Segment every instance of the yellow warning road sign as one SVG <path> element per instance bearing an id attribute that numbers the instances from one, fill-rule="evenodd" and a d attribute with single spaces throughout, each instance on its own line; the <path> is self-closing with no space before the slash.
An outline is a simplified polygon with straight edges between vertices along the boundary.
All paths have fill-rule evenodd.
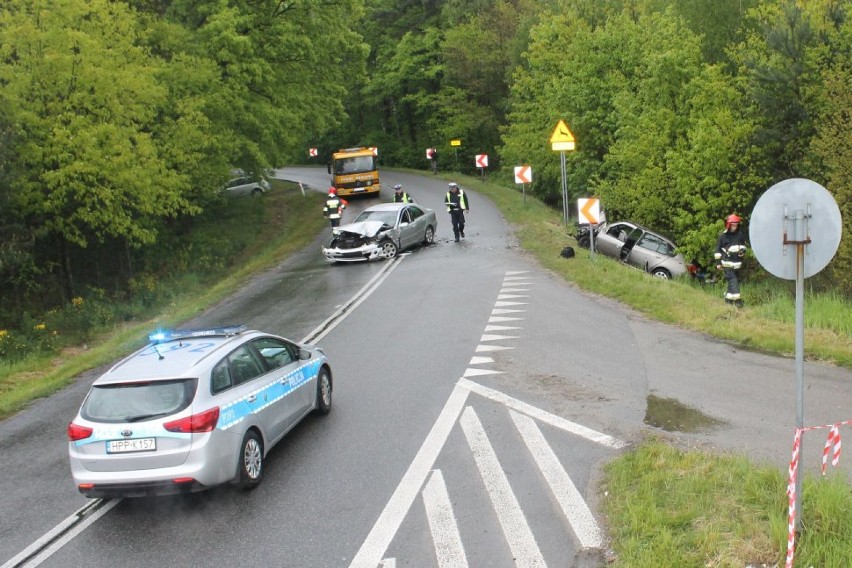
<path id="1" fill-rule="evenodd" d="M 576 145 L 576 141 L 574 136 L 566 124 L 563 120 L 560 119 L 549 140 L 553 150 L 574 150 Z"/>

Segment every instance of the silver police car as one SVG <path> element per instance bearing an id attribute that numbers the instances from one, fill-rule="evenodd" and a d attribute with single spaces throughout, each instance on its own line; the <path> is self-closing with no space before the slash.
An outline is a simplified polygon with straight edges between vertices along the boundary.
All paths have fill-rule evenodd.
<path id="1" fill-rule="evenodd" d="M 284 338 L 234 325 L 215 329 L 171 331 L 150 336 L 151 343 L 112 367 L 94 382 L 76 417 L 68 426 L 70 466 L 78 491 L 89 497 L 128 497 L 196 491 L 232 481 L 249 490 L 262 481 L 266 453 L 309 413 L 327 414 L 331 410 L 333 382 L 330 364 L 321 348 L 292 342 Z"/>

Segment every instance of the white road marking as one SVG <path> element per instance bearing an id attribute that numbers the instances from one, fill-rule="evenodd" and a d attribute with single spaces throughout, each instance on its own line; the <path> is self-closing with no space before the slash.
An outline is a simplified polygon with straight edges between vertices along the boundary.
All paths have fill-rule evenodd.
<path id="1" fill-rule="evenodd" d="M 438 562 L 439 568 L 466 568 L 468 564 L 461 538 L 443 476 L 440 470 L 434 470 L 422 493 L 423 500 Z"/>
<path id="2" fill-rule="evenodd" d="M 527 310 L 517 309 L 506 308 L 502 309 L 493 309 L 491 313 L 493 315 L 505 314 L 514 313 L 525 313 L 526 311 Z"/>
<path id="3" fill-rule="evenodd" d="M 538 466 L 578 539 L 582 548 L 601 548 L 602 544 L 601 532 L 597 522 L 583 498 L 532 418 L 509 409 L 511 417 Z"/>
<path id="4" fill-rule="evenodd" d="M 41 564 L 68 542 L 118 504 L 122 499 L 109 500 L 102 506 L 97 509 L 82 521 L 78 523 L 80 517 L 94 505 L 98 505 L 103 501 L 98 499 L 96 503 L 88 504 L 67 518 L 19 554 L 4 564 L 2 568 L 21 566 L 33 568 Z M 49 542 L 53 543 L 41 550 L 39 550 Z M 72 529 L 68 530 L 69 525 Z M 23 563 L 28 558 L 30 559 Z"/>
<path id="5" fill-rule="evenodd" d="M 480 352 L 489 352 L 505 350 L 514 349 L 513 347 L 502 346 L 486 345 L 477 345 L 475 352 L 479 353 Z"/>
<path id="6" fill-rule="evenodd" d="M 521 567 L 542 567 L 546 564 L 524 515 L 478 417 L 471 406 L 465 408 L 460 421 L 462 428 L 478 467 L 482 479 L 490 496 L 492 504 L 512 553 L 515 565 Z"/>
<path id="7" fill-rule="evenodd" d="M 466 377 L 480 376 L 498 374 L 502 374 L 502 371 L 474 368 L 467 368 L 463 376 Z"/>
<path id="8" fill-rule="evenodd" d="M 495 301 L 495 306 L 500 307 L 513 306 L 528 305 L 528 303 L 526 302 L 522 302 L 502 301 L 497 301 L 496 303 Z M 496 313 L 493 310 L 492 313 Z"/>
<path id="9" fill-rule="evenodd" d="M 489 399 L 504 405 L 545 423 L 602 445 L 616 449 L 627 447 L 627 443 L 610 436 L 557 416 L 497 391 L 463 378 L 457 384 Z"/>
<path id="10" fill-rule="evenodd" d="M 529 296 L 530 295 L 512 294 L 499 294 L 497 299 L 500 300 L 504 300 L 520 298 L 528 298 Z"/>
<path id="11" fill-rule="evenodd" d="M 486 334 L 482 335 L 480 341 L 492 341 L 508 339 L 514 339 L 520 336 L 508 336 L 502 335 Z"/>
<path id="12" fill-rule="evenodd" d="M 376 568 L 417 495 L 465 404 L 469 390 L 456 385 L 442 411 L 399 484 L 362 545 L 350 564 L 352 568 Z"/>
<path id="13" fill-rule="evenodd" d="M 521 327 L 506 326 L 494 325 L 487 325 L 484 330 L 485 332 L 494 331 L 509 331 L 513 330 L 524 329 Z"/>
<path id="14" fill-rule="evenodd" d="M 493 316 L 488 319 L 489 323 L 503 322 L 518 321 L 523 321 L 524 318 L 512 317 Z"/>
<path id="15" fill-rule="evenodd" d="M 494 359 L 487 357 L 479 357 L 475 356 L 471 358 L 469 365 L 478 365 L 482 364 L 493 363 Z"/>
<path id="16" fill-rule="evenodd" d="M 343 321 L 345 320 L 345 316 L 352 312 L 376 290 L 379 286 L 402 261 L 404 256 L 399 256 L 386 263 L 378 273 L 354 295 L 335 312 L 306 336 L 300 343 L 310 343 L 315 344 Z"/>
<path id="17" fill-rule="evenodd" d="M 503 287 L 499 292 L 499 294 L 506 294 L 522 292 L 529 291 L 529 288 Z"/>

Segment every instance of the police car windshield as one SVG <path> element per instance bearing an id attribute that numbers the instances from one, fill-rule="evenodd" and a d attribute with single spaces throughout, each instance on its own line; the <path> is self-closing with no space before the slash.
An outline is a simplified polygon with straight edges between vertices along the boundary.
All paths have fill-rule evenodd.
<path id="1" fill-rule="evenodd" d="M 197 383 L 196 379 L 171 380 L 101 385 L 94 385 L 81 410 L 81 415 L 88 420 L 103 422 L 136 422 L 177 413 L 189 406 L 193 399 Z"/>

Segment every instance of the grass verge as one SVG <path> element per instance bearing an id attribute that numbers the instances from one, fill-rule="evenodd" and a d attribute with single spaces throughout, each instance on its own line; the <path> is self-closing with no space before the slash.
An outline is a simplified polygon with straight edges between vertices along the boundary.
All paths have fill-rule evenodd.
<path id="1" fill-rule="evenodd" d="M 180 278 L 170 287 L 181 290 L 180 294 L 169 299 L 168 305 L 162 306 L 147 319 L 123 323 L 102 331 L 85 348 L 77 347 L 64 349 L 60 356 L 32 358 L 0 369 L 0 419 L 10 416 L 37 398 L 48 396 L 70 383 L 76 376 L 86 371 L 114 361 L 120 356 L 141 347 L 147 334 L 157 326 L 172 327 L 190 318 L 229 295 L 252 275 L 272 265 L 309 244 L 327 223 L 319 213 L 323 196 L 313 191 L 304 196 L 295 185 L 276 182 L 271 192 L 263 198 L 263 220 L 256 228 L 252 240 L 232 262 L 233 268 L 223 277 L 212 284 L 191 274 Z M 231 230 L 246 233 L 245 224 L 231 224 Z M 226 230 L 227 224 L 218 224 L 217 230 Z"/>

